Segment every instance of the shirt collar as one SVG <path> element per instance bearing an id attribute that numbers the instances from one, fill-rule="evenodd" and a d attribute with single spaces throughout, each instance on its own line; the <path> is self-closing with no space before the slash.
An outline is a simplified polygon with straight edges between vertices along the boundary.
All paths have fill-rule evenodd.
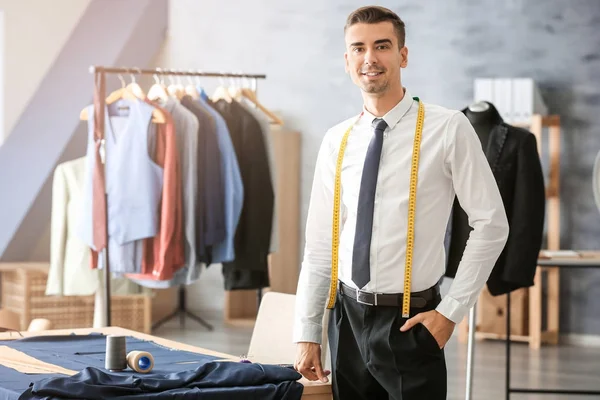
<path id="1" fill-rule="evenodd" d="M 383 116 L 382 119 L 384 119 L 390 129 L 394 129 L 397 124 L 408 111 L 412 105 L 414 100 L 412 96 L 407 89 L 404 89 L 405 93 L 401 101 Z M 370 124 L 374 119 L 379 118 L 375 116 L 371 113 L 363 106 L 364 117 L 366 121 Z"/>

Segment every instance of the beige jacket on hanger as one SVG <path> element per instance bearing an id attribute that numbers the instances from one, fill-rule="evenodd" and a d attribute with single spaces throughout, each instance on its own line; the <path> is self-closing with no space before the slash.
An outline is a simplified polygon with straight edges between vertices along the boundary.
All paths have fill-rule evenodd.
<path id="1" fill-rule="evenodd" d="M 47 282 L 46 295 L 90 295 L 95 294 L 99 286 L 99 271 L 90 269 L 90 248 L 76 236 L 76 227 L 82 211 L 83 189 L 86 164 L 85 157 L 77 159 L 60 164 L 56 167 L 53 179 L 51 227 L 50 267 Z"/>

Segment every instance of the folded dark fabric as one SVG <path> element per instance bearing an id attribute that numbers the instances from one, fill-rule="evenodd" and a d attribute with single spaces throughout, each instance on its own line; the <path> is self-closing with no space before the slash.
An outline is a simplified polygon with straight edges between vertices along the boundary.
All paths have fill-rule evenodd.
<path id="1" fill-rule="evenodd" d="M 202 399 L 213 400 L 230 399 L 293 400 L 302 399 L 303 385 L 297 382 L 302 376 L 293 369 L 272 365 L 252 364 L 214 361 L 206 363 L 194 369 L 165 374 L 134 374 L 112 373 L 96 368 L 88 367 L 72 377 L 57 377 L 45 379 L 35 382 L 20 396 L 18 400 L 85 399 L 95 400 L 106 399 Z"/>

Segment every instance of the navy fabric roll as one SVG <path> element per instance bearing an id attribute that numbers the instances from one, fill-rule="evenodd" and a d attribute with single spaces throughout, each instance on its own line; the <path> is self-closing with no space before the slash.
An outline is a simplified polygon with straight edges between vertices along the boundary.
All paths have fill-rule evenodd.
<path id="1" fill-rule="evenodd" d="M 72 377 L 56 374 L 25 374 L 0 365 L 0 400 L 30 399 L 117 398 L 121 399 L 164 398 L 197 398 L 201 394 L 203 399 L 259 399 L 300 399 L 304 386 L 296 381 L 302 377 L 295 370 L 278 366 L 216 361 L 217 357 L 172 349 L 150 342 L 127 336 L 127 351 L 139 350 L 151 352 L 155 359 L 155 366 L 151 374 L 138 374 L 129 369 L 119 372 L 108 372 L 104 368 L 106 336 L 98 334 L 84 336 L 74 335 L 39 337 L 10 341 L 0 341 L 0 345 L 8 346 L 44 362 L 80 372 Z"/>

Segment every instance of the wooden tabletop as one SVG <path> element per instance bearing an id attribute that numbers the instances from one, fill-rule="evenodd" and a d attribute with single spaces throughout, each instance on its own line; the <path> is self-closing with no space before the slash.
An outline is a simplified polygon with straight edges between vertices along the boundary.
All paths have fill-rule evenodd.
<path id="1" fill-rule="evenodd" d="M 557 250 L 553 251 L 545 250 L 541 250 L 538 260 L 538 265 L 546 267 L 559 266 L 590 267 L 600 267 L 600 251 L 582 250 Z"/>
<path id="2" fill-rule="evenodd" d="M 0 333 L 0 340 L 13 340 L 28 337 L 77 334 L 78 335 L 86 335 L 92 333 L 101 333 L 105 335 L 124 335 L 154 342 L 163 346 L 176 349 L 219 357 L 224 360 L 238 361 L 238 357 L 228 354 L 214 351 L 166 339 L 160 337 L 142 333 L 118 327 L 107 327 L 105 328 L 63 329 L 64 330 L 51 330 L 35 332 L 21 332 L 21 334 L 14 332 L 4 332 Z M 331 400 L 332 396 L 330 383 L 325 384 L 318 382 L 312 382 L 302 378 L 299 382 L 304 385 L 303 400 Z"/>
<path id="3" fill-rule="evenodd" d="M 45 262 L 12 262 L 10 263 L 0 263 L 0 272 L 10 272 L 12 271 L 23 270 L 41 272 L 48 273 L 49 267 L 49 263 Z"/>

